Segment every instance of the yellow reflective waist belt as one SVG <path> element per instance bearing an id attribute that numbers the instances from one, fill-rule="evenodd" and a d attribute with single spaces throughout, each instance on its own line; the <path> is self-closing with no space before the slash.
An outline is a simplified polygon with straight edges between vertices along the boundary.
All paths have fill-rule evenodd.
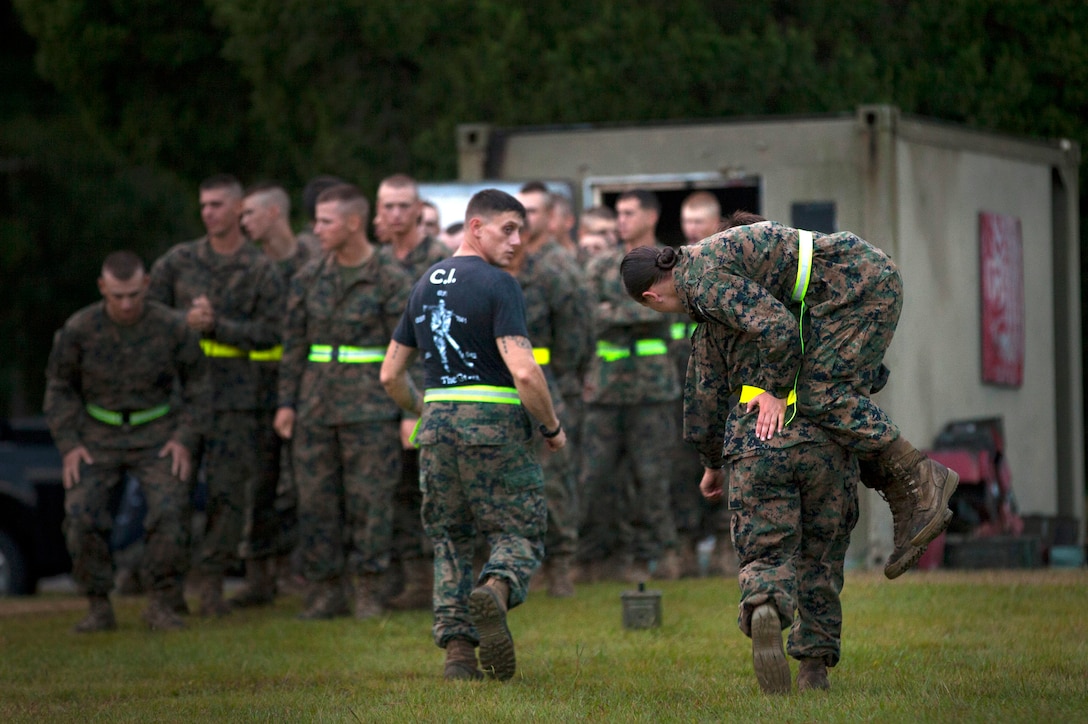
<path id="1" fill-rule="evenodd" d="M 206 357 L 225 358 L 248 358 L 254 361 L 279 361 L 282 357 L 282 346 L 276 346 L 271 349 L 246 351 L 234 346 L 206 339 L 202 339 L 199 344 Z"/>
<path id="2" fill-rule="evenodd" d="M 679 340 L 689 338 L 693 333 L 697 324 L 693 322 L 673 322 L 670 327 L 670 335 L 672 340 Z"/>
<path id="3" fill-rule="evenodd" d="M 432 388 L 425 390 L 424 402 L 467 402 L 509 404 L 522 404 L 516 388 L 484 385 L 470 385 L 457 387 L 441 388 Z"/>
<path id="4" fill-rule="evenodd" d="M 766 391 L 762 389 L 754 386 L 743 385 L 741 390 L 740 403 L 747 403 L 759 395 Z M 790 390 L 787 396 L 787 405 L 792 405 L 796 404 L 796 390 Z"/>
<path id="5" fill-rule="evenodd" d="M 596 354 L 606 362 L 610 362 L 631 357 L 633 352 L 636 356 L 651 356 L 668 354 L 668 348 L 665 340 L 655 338 L 637 340 L 633 346 L 623 346 L 604 341 L 598 341 L 597 345 Z"/>
<path id="6" fill-rule="evenodd" d="M 319 345 L 315 344 L 310 346 L 308 361 L 312 362 L 323 363 L 333 362 L 358 364 L 383 362 L 386 348 L 382 347 L 359 347 L 344 345 Z"/>
<path id="7" fill-rule="evenodd" d="M 550 348 L 533 348 L 533 355 L 536 362 L 541 366 L 550 364 Z"/>
<path id="8" fill-rule="evenodd" d="M 813 231 L 798 230 L 799 240 L 799 250 L 798 269 L 792 296 L 793 302 L 800 302 L 804 300 L 809 285 L 812 269 L 813 247 Z"/>
<path id="9" fill-rule="evenodd" d="M 168 414 L 171 408 L 169 404 L 165 403 L 145 410 L 131 411 L 114 411 L 106 409 L 89 402 L 85 407 L 86 411 L 93 419 L 106 424 L 116 426 L 122 426 L 127 425 L 136 426 L 144 424 L 160 418 Z"/>

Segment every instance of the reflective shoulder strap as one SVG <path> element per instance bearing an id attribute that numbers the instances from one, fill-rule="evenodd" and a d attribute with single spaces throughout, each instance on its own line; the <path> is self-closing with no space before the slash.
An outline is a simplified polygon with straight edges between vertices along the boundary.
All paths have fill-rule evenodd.
<path id="1" fill-rule="evenodd" d="M 798 230 L 799 242 L 798 270 L 792 295 L 793 302 L 801 302 L 805 297 L 809 284 L 812 267 L 814 232 L 806 230 Z"/>

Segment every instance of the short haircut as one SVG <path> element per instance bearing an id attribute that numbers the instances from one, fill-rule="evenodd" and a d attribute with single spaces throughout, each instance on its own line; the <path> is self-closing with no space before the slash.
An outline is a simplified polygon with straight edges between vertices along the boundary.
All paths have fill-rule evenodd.
<path id="1" fill-rule="evenodd" d="M 288 194 L 281 185 L 271 182 L 265 182 L 248 187 L 245 191 L 243 198 L 256 197 L 262 206 L 277 206 L 285 219 L 290 217 L 290 200 Z"/>
<path id="2" fill-rule="evenodd" d="M 718 228 L 718 232 L 731 228 L 750 225 L 767 221 L 767 219 L 757 214 L 743 210 L 736 210 L 726 218 Z"/>
<path id="3" fill-rule="evenodd" d="M 369 218 L 369 204 L 366 198 L 356 186 L 350 184 L 342 183 L 327 188 L 320 193 L 316 199 L 315 206 L 323 203 L 338 202 L 346 213 L 358 214 L 365 222 Z"/>
<path id="4" fill-rule="evenodd" d="M 398 173 L 387 177 L 382 180 L 379 185 L 379 192 L 382 186 L 390 188 L 411 188 L 417 200 L 419 199 L 418 188 L 417 182 L 411 177 L 402 173 Z"/>
<path id="5" fill-rule="evenodd" d="M 430 200 L 426 199 L 421 199 L 421 205 L 425 206 L 435 210 L 436 212 L 440 214 L 440 211 L 436 203 Z"/>
<path id="6" fill-rule="evenodd" d="M 100 270 L 103 275 L 107 273 L 118 281 L 129 281 L 139 272 L 144 271 L 144 265 L 140 257 L 130 250 L 118 250 L 107 255 Z"/>
<path id="7" fill-rule="evenodd" d="M 303 190 L 302 195 L 303 209 L 309 219 L 314 220 L 317 199 L 321 192 L 330 187 L 345 183 L 342 179 L 331 175 L 319 175 L 307 182 Z"/>
<path id="8" fill-rule="evenodd" d="M 526 209 L 514 196 L 498 189 L 483 189 L 472 196 L 466 208 L 466 221 L 476 217 L 487 218 L 500 214 L 511 212 L 517 213 L 524 224 L 526 217 Z"/>
<path id="9" fill-rule="evenodd" d="M 234 175 L 222 173 L 211 176 L 202 181 L 199 186 L 199 191 L 204 191 L 226 189 L 239 198 L 243 198 L 243 187 L 240 181 Z"/>
<path id="10" fill-rule="evenodd" d="M 545 184 L 539 180 L 533 180 L 523 184 L 519 189 L 519 193 L 534 193 L 536 192 L 548 194 L 550 192 Z"/>
<path id="11" fill-rule="evenodd" d="M 650 191 L 642 189 L 633 189 L 621 193 L 617 198 L 617 203 L 622 200 L 633 199 L 637 200 L 642 209 L 654 211 L 660 213 L 661 206 L 656 194 Z"/>
<path id="12" fill-rule="evenodd" d="M 557 210 L 564 216 L 573 216 L 573 206 L 571 200 L 565 195 L 560 193 L 552 192 L 550 195 L 553 208 Z"/>
<path id="13" fill-rule="evenodd" d="M 685 198 L 682 204 L 682 210 L 703 210 L 710 211 L 713 216 L 717 217 L 721 217 L 721 207 L 718 198 L 713 194 L 707 191 L 696 191 Z"/>
<path id="14" fill-rule="evenodd" d="M 582 212 L 581 219 L 598 219 L 612 222 L 616 221 L 616 213 L 611 207 L 601 205 L 589 207 Z"/>
<path id="15" fill-rule="evenodd" d="M 463 231 L 464 227 L 464 223 L 459 221 L 460 222 L 455 222 L 446 227 L 445 233 L 449 235 L 454 235 Z"/>

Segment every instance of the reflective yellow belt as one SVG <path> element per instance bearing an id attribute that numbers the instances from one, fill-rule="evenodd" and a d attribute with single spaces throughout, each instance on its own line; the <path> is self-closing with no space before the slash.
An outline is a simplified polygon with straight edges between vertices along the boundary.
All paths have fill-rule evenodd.
<path id="1" fill-rule="evenodd" d="M 248 358 L 254 361 L 279 361 L 282 357 L 282 346 L 277 345 L 271 349 L 246 351 L 234 346 L 206 339 L 202 339 L 199 344 L 206 357 L 225 358 Z"/>
<path id="2" fill-rule="evenodd" d="M 611 362 L 631 357 L 633 351 L 636 356 L 652 356 L 669 354 L 666 341 L 656 338 L 636 340 L 634 347 L 619 345 L 604 341 L 597 341 L 596 354 L 606 362 Z"/>
<path id="3" fill-rule="evenodd" d="M 799 250 L 798 269 L 792 296 L 793 302 L 803 302 L 809 285 L 812 268 L 813 248 L 813 242 L 814 236 L 812 231 L 798 230 L 799 240 Z"/>
<path id="4" fill-rule="evenodd" d="M 346 345 L 319 345 L 315 344 L 310 346 L 310 350 L 308 359 L 310 362 L 325 363 L 332 362 L 356 364 L 383 362 L 386 348 L 382 347 L 358 347 Z"/>
<path id="5" fill-rule="evenodd" d="M 759 395 L 766 391 L 762 389 L 754 386 L 743 385 L 741 390 L 740 403 L 747 403 Z M 796 405 L 796 390 L 790 390 L 787 396 L 787 405 Z"/>
<path id="6" fill-rule="evenodd" d="M 89 402 L 85 407 L 88 414 L 97 421 L 114 426 L 122 426 L 126 425 L 137 426 L 156 420 L 168 414 L 171 408 L 169 404 L 165 403 L 145 410 L 131 411 L 112 411 Z"/>
<path id="7" fill-rule="evenodd" d="M 670 334 L 672 341 L 690 338 L 697 326 L 695 322 L 673 322 L 670 327 Z"/>
<path id="8" fill-rule="evenodd" d="M 550 364 L 550 348 L 533 348 L 533 355 L 536 362 L 541 366 Z"/>
<path id="9" fill-rule="evenodd" d="M 469 385 L 455 387 L 426 389 L 424 395 L 424 402 L 467 402 L 509 404 L 522 404 L 516 388 L 484 385 Z"/>

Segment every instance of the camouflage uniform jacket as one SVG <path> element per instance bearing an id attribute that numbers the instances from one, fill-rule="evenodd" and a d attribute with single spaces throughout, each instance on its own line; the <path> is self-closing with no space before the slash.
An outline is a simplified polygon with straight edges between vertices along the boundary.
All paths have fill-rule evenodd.
<path id="1" fill-rule="evenodd" d="M 47 369 L 47 386 L 44 409 L 55 443 L 63 455 L 81 444 L 89 448 L 136 449 L 161 446 L 173 438 L 193 452 L 199 443 L 203 421 L 208 418 L 211 394 L 206 362 L 196 335 L 172 309 L 149 300 L 142 318 L 131 326 L 118 325 L 109 318 L 101 301 L 76 312 L 56 334 Z M 110 425 L 90 417 L 85 405 L 92 404 L 112 412 L 146 411 L 168 403 L 171 409 L 167 415 L 139 425 Z"/>
<path id="2" fill-rule="evenodd" d="M 766 441 L 759 440 L 755 432 L 756 411 L 746 413 L 746 405 L 739 402 L 742 385 L 751 385 L 758 373 L 761 356 L 759 352 L 760 339 L 758 335 L 740 335 L 721 325 L 700 323 L 695 329 L 684 393 L 684 438 L 697 448 L 704 468 L 721 468 L 728 459 L 768 449 L 787 448 L 804 442 L 824 442 L 828 440 L 821 428 L 802 417 L 796 417 L 777 435 Z"/>
<path id="3" fill-rule="evenodd" d="M 681 390 L 675 363 L 668 354 L 639 354 L 639 342 L 645 351 L 652 351 L 659 344 L 667 349 L 672 319 L 634 301 L 627 293 L 620 277 L 620 264 L 624 251 L 618 247 L 593 257 L 587 270 L 588 284 L 594 311 L 596 349 L 586 379 L 585 402 L 604 404 L 630 404 L 668 402 L 679 399 Z M 628 350 L 623 356 L 608 362 L 603 355 L 603 350 Z"/>
<path id="4" fill-rule="evenodd" d="M 255 362 L 260 378 L 260 402 L 263 409 L 273 411 L 278 407 L 278 381 L 279 359 Z M 319 254 L 314 252 L 311 246 L 299 242 L 296 253 L 284 259 L 273 261 L 274 265 L 280 275 L 286 290 L 291 279 L 302 267 Z M 284 305 L 280 315 L 280 328 L 282 328 L 283 315 L 286 310 L 286 293 L 283 298 Z"/>
<path id="5" fill-rule="evenodd" d="M 534 348 L 548 348 L 550 361 L 543 369 L 555 379 L 563 396 L 581 395 L 582 381 L 593 355 L 592 307 L 584 275 L 575 262 L 573 256 L 553 240 L 546 243 L 535 253 L 526 256 L 520 270 L 516 276 L 525 298 L 527 329 Z"/>
<path id="6" fill-rule="evenodd" d="M 195 298 L 205 294 L 212 304 L 216 320 L 214 330 L 205 336 L 205 340 L 247 352 L 272 349 L 280 344 L 280 324 L 283 307 L 284 284 L 274 265 L 255 244 L 247 242 L 233 255 L 223 256 L 213 250 L 207 236 L 197 240 L 176 245 L 154 263 L 151 272 L 150 297 L 185 313 Z M 261 408 L 259 370 L 247 357 L 209 356 L 209 364 L 213 394 L 213 410 L 255 410 Z"/>
<path id="7" fill-rule="evenodd" d="M 674 269 L 675 286 L 686 309 L 695 321 L 719 323 L 741 333 L 757 335 L 760 360 L 753 379 L 744 383 L 780 392 L 792 387 L 801 364 L 802 350 L 798 320 L 800 305 L 791 300 L 799 263 L 799 243 L 797 230 L 771 221 L 728 229 L 697 244 L 679 248 L 681 257 Z M 808 312 L 806 318 L 815 326 L 855 309 L 873 284 L 885 275 L 898 272 L 893 262 L 881 251 L 850 232 L 829 235 L 815 234 L 811 276 L 805 300 Z"/>
<path id="8" fill-rule="evenodd" d="M 404 259 L 397 259 L 409 274 L 414 284 L 434 264 L 450 257 L 452 253 L 448 247 L 431 236 L 426 235 L 417 246 L 408 253 Z M 424 386 L 424 376 L 422 359 L 418 359 L 411 367 L 409 371 L 412 379 L 417 388 L 422 390 Z M 401 416 L 414 417 L 409 413 L 403 412 Z"/>
<path id="9" fill-rule="evenodd" d="M 331 254 L 312 261 L 291 279 L 284 330 L 284 353 L 280 368 L 279 405 L 296 409 L 300 419 L 315 425 L 335 425 L 399 418 L 399 408 L 386 393 L 379 380 L 381 357 L 389 343 L 393 330 L 404 310 L 412 287 L 412 280 L 386 247 L 375 247 L 372 256 L 360 266 L 348 269 L 340 266 Z M 339 345 L 367 349 L 370 361 L 355 363 L 344 361 Z M 328 361 L 317 361 L 312 353 L 312 345 L 332 346 Z"/>

